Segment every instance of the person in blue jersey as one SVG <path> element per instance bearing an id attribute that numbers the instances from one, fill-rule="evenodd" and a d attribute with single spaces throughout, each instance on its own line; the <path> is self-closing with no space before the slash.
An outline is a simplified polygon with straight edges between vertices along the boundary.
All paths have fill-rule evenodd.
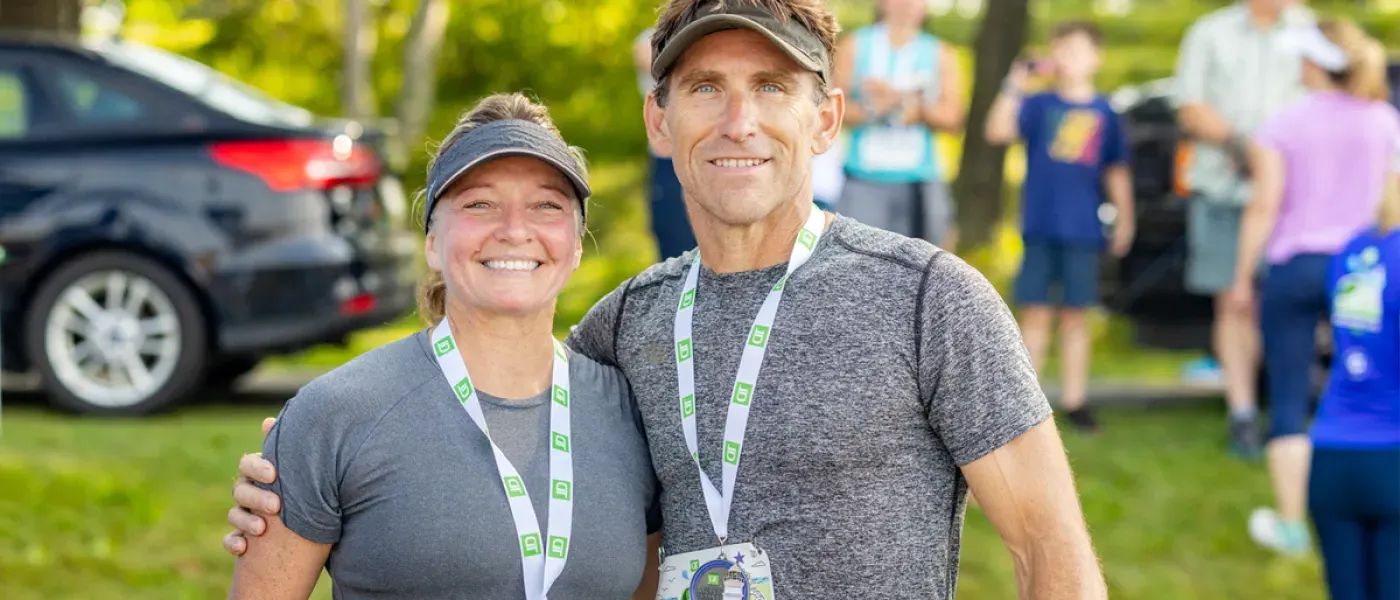
<path id="1" fill-rule="evenodd" d="M 868 225 L 927 241 L 951 251 L 955 245 L 954 204 L 944 179 L 944 168 L 935 144 L 935 132 L 960 132 L 965 120 L 961 74 L 952 49 L 940 39 L 921 30 L 927 13 L 926 0 L 880 0 L 877 22 L 844 38 L 838 46 L 835 63 L 836 86 L 850 94 L 845 121 L 851 132 L 845 163 L 846 179 L 837 208 L 839 212 Z"/>
<path id="2" fill-rule="evenodd" d="M 1400 600 L 1400 286 L 1389 283 L 1400 277 L 1400 163 L 1387 183 L 1376 226 L 1362 231 L 1333 258 L 1329 277 L 1330 305 L 1334 336 L 1334 358 L 1329 379 L 1310 432 L 1313 448 L 1308 494 L 1310 511 L 1324 563 L 1326 582 L 1333 600 Z"/>
<path id="3" fill-rule="evenodd" d="M 1022 206 L 1023 262 L 1015 284 L 1014 301 L 1021 314 L 1022 334 L 1036 369 L 1042 369 L 1056 316 L 1059 322 L 1061 364 L 1063 369 L 1061 404 L 1073 426 L 1082 431 L 1095 431 L 1098 423 L 1085 403 L 1091 342 L 1086 310 L 1098 302 L 1097 283 L 1100 255 L 1107 247 L 1114 255 L 1122 257 L 1131 246 L 1135 225 L 1129 157 L 1130 147 L 1120 118 L 1094 86 L 1094 77 L 1101 63 L 1101 32 L 1093 23 L 1076 21 L 1059 24 L 1051 33 L 1051 58 L 1041 70 L 1053 73 L 1053 89 L 1025 97 L 1025 88 L 1032 69 L 1025 61 L 1014 66 L 990 112 L 985 134 L 990 143 L 1004 145 L 1020 139 L 1026 146 L 1027 167 Z M 1107 243 L 1100 214 L 1105 192 L 1116 209 L 1111 243 Z"/>

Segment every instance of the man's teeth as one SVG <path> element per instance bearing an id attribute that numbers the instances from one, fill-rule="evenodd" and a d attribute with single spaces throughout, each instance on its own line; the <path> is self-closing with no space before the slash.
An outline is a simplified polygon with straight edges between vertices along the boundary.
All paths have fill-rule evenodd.
<path id="1" fill-rule="evenodd" d="M 711 162 L 718 166 L 728 168 L 734 168 L 755 167 L 767 162 L 767 159 L 718 159 Z"/>
<path id="2" fill-rule="evenodd" d="M 491 260 L 484 263 L 489 269 L 502 270 L 525 271 L 533 270 L 541 264 L 537 261 L 521 260 Z"/>

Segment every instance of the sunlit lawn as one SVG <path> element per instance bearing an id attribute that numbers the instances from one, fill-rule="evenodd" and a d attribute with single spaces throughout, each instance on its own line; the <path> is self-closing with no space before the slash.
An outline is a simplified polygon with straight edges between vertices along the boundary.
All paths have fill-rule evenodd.
<path id="1" fill-rule="evenodd" d="M 240 453 L 259 448 L 258 420 L 278 409 L 273 404 L 249 407 L 198 406 L 157 418 L 112 421 L 77 419 L 30 407 L 5 409 L 0 447 L 0 597 L 9 600 L 51 599 L 214 598 L 225 596 L 233 562 L 220 548 L 231 478 Z M 1322 599 L 1317 564 L 1273 558 L 1251 546 L 1243 529 L 1245 514 L 1269 498 L 1263 468 L 1227 459 L 1221 444 L 1221 416 L 1216 408 L 1197 405 L 1165 409 L 1114 409 L 1105 414 L 1106 431 L 1095 439 L 1066 434 L 1087 515 L 1115 597 L 1139 600 L 1217 599 Z M 959 599 L 1002 599 L 1016 597 L 1011 563 L 994 532 L 979 513 L 970 512 L 964 538 Z M 317 598 L 330 598 L 324 577 Z"/>

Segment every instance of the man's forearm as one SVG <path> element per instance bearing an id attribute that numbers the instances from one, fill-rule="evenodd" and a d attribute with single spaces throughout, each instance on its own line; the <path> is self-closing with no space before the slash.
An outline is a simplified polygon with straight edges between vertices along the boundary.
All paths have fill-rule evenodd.
<path id="1" fill-rule="evenodd" d="M 1182 128 L 1191 138 L 1215 144 L 1225 144 L 1229 142 L 1234 134 L 1233 129 L 1213 107 L 1200 103 L 1191 103 L 1182 106 L 1179 116 Z"/>
<path id="2" fill-rule="evenodd" d="M 1074 540 L 1072 535 L 1054 537 L 1047 537 L 1031 543 L 1025 557 L 1018 557 L 1015 564 L 1020 600 L 1096 600 L 1108 598 L 1107 589 L 1099 564 L 1088 539 Z"/>
<path id="3" fill-rule="evenodd" d="M 965 114 L 962 108 L 957 102 L 949 101 L 940 101 L 936 103 L 922 105 L 920 117 L 928 127 L 936 131 L 951 133 L 960 132 L 964 126 Z"/>
<path id="4" fill-rule="evenodd" d="M 1120 165 L 1111 166 L 1106 174 L 1106 186 L 1110 202 L 1114 205 L 1119 219 L 1127 218 L 1131 219 L 1135 216 L 1131 172 L 1127 165 Z"/>

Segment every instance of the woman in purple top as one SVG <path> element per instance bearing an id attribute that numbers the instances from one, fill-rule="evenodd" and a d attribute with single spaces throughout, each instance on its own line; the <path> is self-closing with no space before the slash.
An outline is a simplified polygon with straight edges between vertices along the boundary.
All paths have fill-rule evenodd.
<path id="1" fill-rule="evenodd" d="M 1317 26 L 1288 32 L 1280 40 L 1302 56 L 1302 80 L 1311 92 L 1272 118 L 1256 133 L 1250 152 L 1254 192 L 1242 223 L 1235 283 L 1226 300 L 1240 310 L 1249 310 L 1255 302 L 1255 279 L 1262 259 L 1268 261 L 1259 306 L 1271 411 L 1269 442 L 1266 449 L 1279 511 L 1260 509 L 1250 516 L 1251 536 L 1263 546 L 1289 554 L 1307 553 L 1311 545 L 1304 521 L 1311 447 L 1305 428 L 1309 410 L 1310 370 L 1315 358 L 1315 332 L 1320 319 L 1328 310 L 1327 275 L 1330 258 L 1361 230 L 1372 224 L 1400 137 L 1400 114 L 1388 102 L 1384 47 L 1348 21 L 1326 21 Z"/>

